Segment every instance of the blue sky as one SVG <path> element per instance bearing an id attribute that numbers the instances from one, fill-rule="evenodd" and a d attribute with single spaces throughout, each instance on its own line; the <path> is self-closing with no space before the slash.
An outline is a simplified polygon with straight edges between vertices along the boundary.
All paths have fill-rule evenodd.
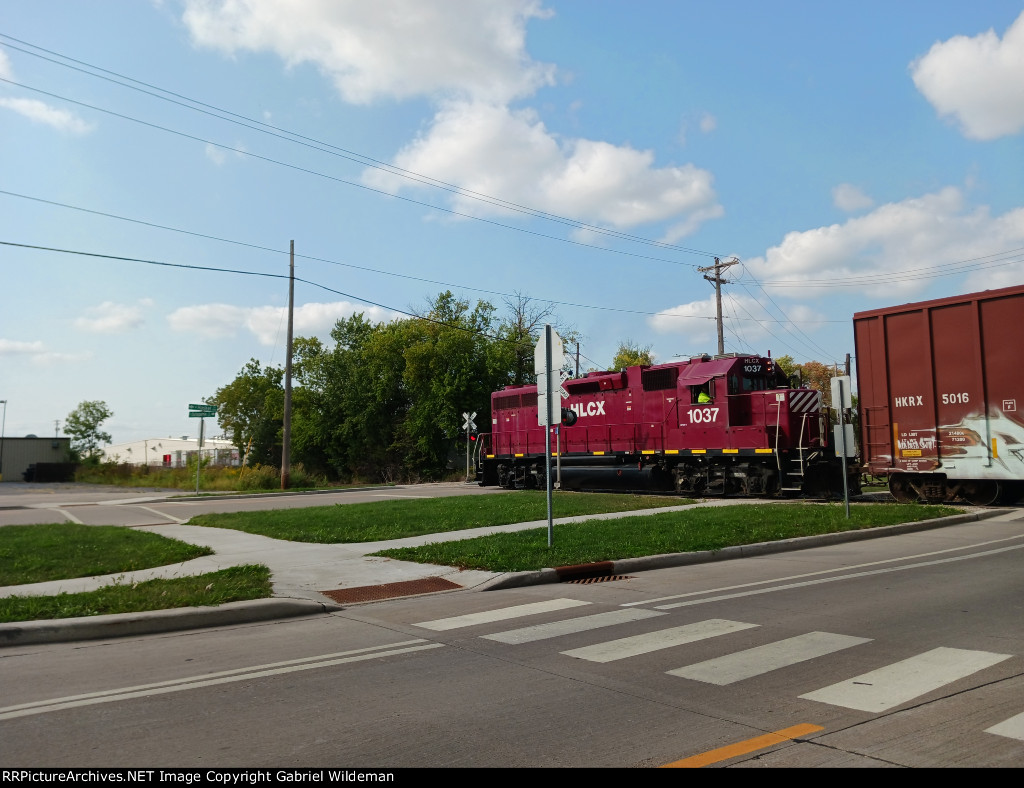
<path id="1" fill-rule="evenodd" d="M 605 367 L 623 339 L 651 347 L 658 361 L 716 349 L 713 289 L 696 268 L 735 257 L 724 299 L 726 349 L 836 363 L 853 351 L 851 316 L 858 310 L 1024 283 L 1024 3 L 1015 2 L 692 2 L 377 0 L 166 0 L 149 2 L 6 0 L 0 10 L 0 250 L 0 399 L 7 399 L 6 435 L 49 434 L 81 400 L 105 400 L 115 414 L 106 425 L 115 442 L 196 432 L 186 408 L 230 381 L 249 358 L 283 363 L 285 280 L 112 260 L 83 253 L 286 276 L 288 241 L 296 243 L 296 276 L 324 286 L 296 285 L 296 334 L 326 337 L 335 320 L 359 310 L 380 321 L 419 307 L 448 286 L 460 296 L 503 304 L 515 292 L 553 305 L 559 321 L 579 331 L 584 367 Z"/>

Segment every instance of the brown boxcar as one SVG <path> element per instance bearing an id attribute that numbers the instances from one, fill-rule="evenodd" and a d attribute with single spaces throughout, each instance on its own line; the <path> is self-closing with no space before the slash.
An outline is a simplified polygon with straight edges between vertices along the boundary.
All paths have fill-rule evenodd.
<path id="1" fill-rule="evenodd" d="M 899 500 L 949 501 L 959 498 L 981 505 L 1020 495 L 1024 471 L 1024 378 L 1021 340 L 1024 335 L 1024 285 L 856 313 L 854 325 L 863 463 L 865 472 L 888 477 L 890 489 Z"/>

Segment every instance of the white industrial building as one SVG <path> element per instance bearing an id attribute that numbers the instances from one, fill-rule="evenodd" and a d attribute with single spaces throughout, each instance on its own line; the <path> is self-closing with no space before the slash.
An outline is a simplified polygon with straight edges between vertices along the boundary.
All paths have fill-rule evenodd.
<path id="1" fill-rule="evenodd" d="M 222 466 L 236 466 L 241 464 L 241 455 L 238 449 L 228 440 L 221 438 L 205 438 L 201 451 L 198 446 L 198 438 L 178 437 L 152 438 L 106 446 L 103 450 L 102 461 L 134 465 L 145 465 L 159 467 L 186 467 L 189 459 L 199 451 L 204 460 L 208 460 L 210 464 Z"/>

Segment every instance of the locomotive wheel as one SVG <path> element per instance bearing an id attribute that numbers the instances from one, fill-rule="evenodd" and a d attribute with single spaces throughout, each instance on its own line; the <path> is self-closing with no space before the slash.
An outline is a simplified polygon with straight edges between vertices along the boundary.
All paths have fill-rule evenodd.
<path id="1" fill-rule="evenodd" d="M 988 506 L 993 504 L 999 497 L 1001 490 L 998 482 L 991 480 L 977 480 L 963 483 L 961 495 L 968 503 L 978 506 Z"/>
<path id="2" fill-rule="evenodd" d="M 918 500 L 918 493 L 912 487 L 910 477 L 905 474 L 892 474 L 889 479 L 889 491 L 898 502 L 903 503 L 912 503 Z"/>

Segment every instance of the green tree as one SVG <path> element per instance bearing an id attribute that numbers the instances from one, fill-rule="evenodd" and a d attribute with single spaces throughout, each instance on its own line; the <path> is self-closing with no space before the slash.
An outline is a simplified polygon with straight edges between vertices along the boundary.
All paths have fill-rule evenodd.
<path id="1" fill-rule="evenodd" d="M 783 372 L 791 379 L 795 377 L 799 383 L 822 393 L 822 401 L 825 406 L 831 406 L 831 379 L 843 373 L 838 372 L 835 367 L 814 360 L 799 364 L 795 363 L 791 356 L 786 355 L 774 359 L 775 366 Z"/>
<path id="2" fill-rule="evenodd" d="M 774 361 L 775 367 L 783 372 L 787 378 L 791 378 L 794 375 L 799 373 L 799 366 L 789 354 L 775 358 Z"/>
<path id="3" fill-rule="evenodd" d="M 242 452 L 248 464 L 280 465 L 284 391 L 282 381 L 284 371 L 276 367 L 261 368 L 259 360 L 251 359 L 232 382 L 221 388 L 207 402 L 218 406 L 217 418 L 222 429 L 232 436 L 232 441 Z"/>
<path id="4" fill-rule="evenodd" d="M 617 371 L 623 370 L 630 366 L 650 366 L 655 362 L 652 354 L 650 345 L 642 346 L 628 338 L 625 342 L 620 343 L 618 350 L 612 362 L 611 369 Z"/>
<path id="5" fill-rule="evenodd" d="M 109 433 L 100 430 L 100 425 L 114 414 L 104 401 L 83 401 L 66 417 L 64 430 L 71 438 L 71 449 L 76 456 L 91 460 L 97 459 L 100 453 L 100 444 L 110 444 L 111 438 Z"/>

